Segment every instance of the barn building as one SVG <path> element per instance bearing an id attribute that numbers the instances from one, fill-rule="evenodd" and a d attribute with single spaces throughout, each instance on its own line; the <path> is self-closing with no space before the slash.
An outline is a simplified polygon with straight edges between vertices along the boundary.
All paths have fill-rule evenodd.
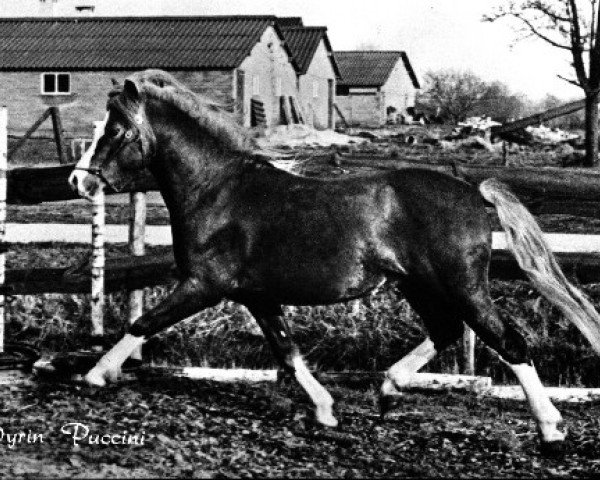
<path id="1" fill-rule="evenodd" d="M 340 74 L 327 33 L 327 28 L 320 26 L 303 26 L 301 19 L 291 18 L 279 20 L 285 41 L 298 65 L 298 95 L 305 122 L 319 129 L 334 128 L 334 107 L 336 82 Z"/>
<path id="2" fill-rule="evenodd" d="M 298 67 L 283 39 L 283 35 L 275 16 L 214 16 L 210 17 L 124 17 L 0 18 L 0 95 L 9 110 L 9 132 L 19 134 L 24 133 L 49 106 L 60 106 L 63 127 L 67 136 L 89 135 L 93 121 L 102 118 L 112 77 L 122 80 L 132 72 L 148 68 L 159 68 L 169 71 L 195 91 L 216 97 L 239 113 L 241 121 L 247 126 L 258 124 L 273 125 L 280 122 L 280 96 L 296 96 Z"/>
<path id="3" fill-rule="evenodd" d="M 406 53 L 402 51 L 338 51 L 334 53 L 341 76 L 337 83 L 336 94 L 336 103 L 348 125 L 380 126 L 386 123 L 387 112 L 394 109 L 399 113 L 403 114 L 409 106 L 413 108 L 417 90 L 420 89 L 420 84 Z"/>

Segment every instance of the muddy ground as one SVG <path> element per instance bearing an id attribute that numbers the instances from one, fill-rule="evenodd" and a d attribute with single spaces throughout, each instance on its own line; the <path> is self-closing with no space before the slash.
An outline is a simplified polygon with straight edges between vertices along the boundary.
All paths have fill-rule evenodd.
<path id="1" fill-rule="evenodd" d="M 0 440 L 0 477 L 232 477 L 439 477 L 462 478 L 587 477 L 600 475 L 600 449 L 599 434 L 600 402 L 582 405 L 560 404 L 569 434 L 566 453 L 558 458 L 546 458 L 541 455 L 533 422 L 524 402 L 491 399 L 465 393 L 407 393 L 400 408 L 381 424 L 377 415 L 375 387 L 357 389 L 331 388 L 341 426 L 335 430 L 326 430 L 313 426 L 306 397 L 294 384 L 219 384 L 178 379 L 166 381 L 150 380 L 99 390 L 81 386 L 45 383 L 11 387 L 11 396 L 2 396 L 0 414 L 4 435 Z M 138 444 L 89 445 L 96 434 L 122 434 L 138 434 Z M 89 436 L 74 447 L 72 436 L 60 431 L 74 421 L 89 428 Z M 26 436 L 11 449 L 8 435 L 24 432 Z M 41 434 L 44 442 L 27 443 L 27 434 Z"/>

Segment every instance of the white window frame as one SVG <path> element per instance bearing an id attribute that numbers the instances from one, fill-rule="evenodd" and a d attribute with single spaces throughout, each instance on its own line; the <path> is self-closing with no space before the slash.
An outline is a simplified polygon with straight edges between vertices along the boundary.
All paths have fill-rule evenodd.
<path id="1" fill-rule="evenodd" d="M 253 75 L 252 80 L 252 95 L 256 96 L 260 95 L 260 76 L 258 75 Z"/>
<path id="2" fill-rule="evenodd" d="M 319 96 L 319 83 L 317 80 L 313 80 L 312 87 L 312 94 L 313 98 L 318 98 Z"/>
<path id="3" fill-rule="evenodd" d="M 70 72 L 44 72 L 40 74 L 40 94 L 48 96 L 64 96 L 72 94 L 72 78 Z M 55 84 L 58 89 L 58 79 L 59 75 L 67 75 L 69 80 L 69 90 L 66 92 L 58 92 L 60 91 L 50 92 L 44 91 L 44 78 L 49 75 L 53 75 L 55 78 Z"/>

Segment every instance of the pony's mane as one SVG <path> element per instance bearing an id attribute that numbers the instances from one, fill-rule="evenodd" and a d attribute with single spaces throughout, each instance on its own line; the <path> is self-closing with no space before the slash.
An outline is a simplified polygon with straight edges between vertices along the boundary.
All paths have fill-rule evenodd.
<path id="1" fill-rule="evenodd" d="M 251 153 L 254 147 L 252 139 L 247 129 L 239 124 L 234 114 L 226 110 L 225 105 L 207 96 L 194 92 L 163 70 L 146 70 L 135 73 L 128 78 L 136 83 L 146 97 L 168 103 L 197 122 L 199 128 L 205 130 L 226 149 L 244 153 Z"/>

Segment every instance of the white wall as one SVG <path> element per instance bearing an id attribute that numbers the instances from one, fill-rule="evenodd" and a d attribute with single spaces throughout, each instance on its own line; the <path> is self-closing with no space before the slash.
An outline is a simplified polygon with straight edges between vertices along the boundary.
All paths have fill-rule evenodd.
<path id="1" fill-rule="evenodd" d="M 240 67 L 245 73 L 245 88 L 246 94 L 244 110 L 247 114 L 245 115 L 244 124 L 250 127 L 250 97 L 260 98 L 264 103 L 268 126 L 279 124 L 279 100 L 278 95 L 295 96 L 297 91 L 296 78 L 296 73 L 285 50 L 282 45 L 282 41 L 272 27 L 267 27 L 261 39 L 252 50 L 250 55 L 243 61 Z M 258 92 L 252 91 L 255 82 L 254 78 L 258 78 Z M 278 92 L 278 82 L 282 90 Z M 238 91 L 234 83 L 234 92 Z"/>
<path id="2" fill-rule="evenodd" d="M 322 129 L 329 128 L 328 121 L 328 80 L 333 80 L 333 101 L 335 101 L 335 74 L 323 39 L 321 41 L 314 55 L 306 74 L 300 77 L 299 84 L 299 99 L 303 108 L 307 123 L 313 125 L 317 128 Z M 313 95 L 317 92 L 317 96 Z"/>
<path id="3" fill-rule="evenodd" d="M 386 83 L 381 88 L 384 102 L 383 109 L 385 114 L 385 109 L 389 106 L 395 106 L 399 113 L 405 113 L 407 107 L 414 106 L 416 90 L 413 84 L 401 58 L 400 58 L 391 73 Z"/>

